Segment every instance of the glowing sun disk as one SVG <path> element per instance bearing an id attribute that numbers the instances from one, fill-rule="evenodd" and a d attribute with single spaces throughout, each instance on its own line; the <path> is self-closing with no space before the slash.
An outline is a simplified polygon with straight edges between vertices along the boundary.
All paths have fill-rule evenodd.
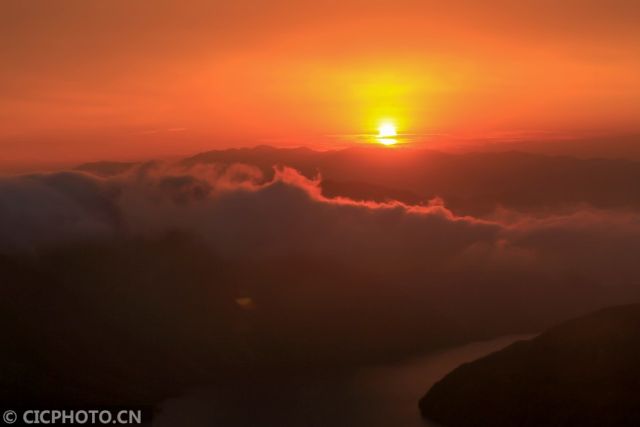
<path id="1" fill-rule="evenodd" d="M 389 138 L 397 136 L 397 132 L 396 129 L 395 124 L 394 124 L 390 122 L 382 122 L 378 128 L 378 137 L 381 138 Z"/>
<path id="2" fill-rule="evenodd" d="M 379 143 L 385 145 L 393 145 L 397 143 L 397 140 L 394 138 L 397 136 L 397 132 L 396 127 L 394 123 L 389 121 L 381 122 L 378 128 L 378 134 L 376 138 Z"/>

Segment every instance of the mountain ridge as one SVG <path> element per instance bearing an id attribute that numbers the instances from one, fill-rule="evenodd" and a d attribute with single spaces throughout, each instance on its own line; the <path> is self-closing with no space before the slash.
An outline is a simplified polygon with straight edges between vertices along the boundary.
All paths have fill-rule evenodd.
<path id="1" fill-rule="evenodd" d="M 640 424 L 640 368 L 637 363 L 640 358 L 640 303 L 604 309 L 563 323 L 530 340 L 517 342 L 502 350 L 470 363 L 463 364 L 434 385 L 418 403 L 423 416 L 448 427 L 467 427 L 484 425 L 501 426 L 630 426 Z"/>

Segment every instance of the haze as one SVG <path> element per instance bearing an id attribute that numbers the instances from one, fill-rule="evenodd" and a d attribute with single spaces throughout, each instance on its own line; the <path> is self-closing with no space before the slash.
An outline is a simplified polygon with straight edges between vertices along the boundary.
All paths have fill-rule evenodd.
<path id="1" fill-rule="evenodd" d="M 172 398 L 178 409 L 166 425 L 196 425 L 197 407 L 215 416 L 200 425 L 297 427 L 301 425 L 412 426 L 421 423 L 422 396 L 436 379 L 418 367 L 396 370 L 390 364 L 414 358 L 446 372 L 520 336 L 536 334 L 575 316 L 640 300 L 640 2 L 627 0 L 436 1 L 146 0 L 0 0 L 0 326 L 0 336 L 9 344 L 0 358 L 0 401 L 13 408 L 60 407 L 143 403 L 161 409 Z M 527 366 L 525 378 L 550 382 L 538 396 L 552 403 L 539 413 L 567 420 L 579 413 L 594 424 L 607 425 L 565 399 L 553 402 L 553 396 L 578 396 L 601 412 L 588 388 L 606 390 L 606 399 L 631 402 L 640 392 L 631 391 L 638 341 L 633 339 L 640 315 L 631 324 L 586 322 L 586 332 L 538 346 L 549 371 Z M 566 382 L 580 392 L 555 395 L 563 370 L 585 382 Z M 383 367 L 385 381 L 358 381 L 359 373 Z M 474 400 L 451 397 L 444 408 L 467 424 L 456 403 Z M 490 339 L 474 354 L 445 349 Z M 636 404 L 628 412 L 604 411 L 622 419 L 637 419 Z M 196 405 L 188 393 L 197 386 L 207 390 Z M 489 364 L 486 378 L 492 381 L 502 368 Z M 517 405 L 528 417 L 531 401 L 520 400 Z M 503 375 L 505 390 L 519 382 Z M 585 352 L 603 369 L 592 371 Z M 522 394 L 506 392 L 494 395 L 514 399 Z M 610 384 L 625 384 L 612 394 Z"/>

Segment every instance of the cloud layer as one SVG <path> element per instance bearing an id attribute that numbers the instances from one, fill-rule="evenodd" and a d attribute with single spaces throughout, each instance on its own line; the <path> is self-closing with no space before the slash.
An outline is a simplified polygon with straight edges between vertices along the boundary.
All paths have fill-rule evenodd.
<path id="1" fill-rule="evenodd" d="M 84 358 L 64 353 L 64 342 L 93 355 L 96 341 L 106 342 L 125 354 L 96 353 L 86 371 L 124 357 L 132 363 L 142 354 L 157 353 L 159 366 L 185 358 L 202 369 L 225 366 L 303 365 L 346 363 L 396 356 L 424 348 L 500 333 L 532 331 L 553 322 L 596 307 L 636 299 L 640 293 L 636 254 L 640 252 L 640 217 L 636 212 L 595 209 L 587 206 L 537 214 L 498 210 L 489 219 L 453 214 L 439 198 L 421 205 L 387 202 L 356 201 L 345 197 L 323 197 L 319 179 L 310 179 L 290 168 L 278 168 L 271 178 L 249 165 L 196 165 L 188 168 L 148 162 L 107 178 L 77 171 L 1 178 L 0 185 L 0 273 L 3 277 L 3 307 L 18 331 L 35 331 L 42 343 L 42 356 L 56 369 L 72 362 L 80 373 Z M 149 376 L 163 381 L 151 366 Z M 132 333 L 134 342 L 121 342 Z"/>
<path id="2" fill-rule="evenodd" d="M 219 256 L 231 260 L 247 259 L 264 260 L 300 255 L 330 259 L 359 268 L 381 269 L 390 268 L 431 271 L 482 265 L 487 269 L 529 265 L 537 271 L 555 273 L 566 271 L 588 275 L 594 280 L 616 282 L 623 277 L 633 279 L 633 255 L 639 247 L 640 217 L 633 211 L 611 211 L 583 206 L 551 212 L 527 214 L 502 209 L 485 218 L 457 215 L 448 210 L 443 199 L 434 199 L 427 204 L 411 205 L 395 201 L 382 202 L 358 201 L 343 197 L 328 198 L 322 195 L 320 178 L 310 179 L 290 168 L 278 168 L 272 178 L 266 180 L 259 168 L 241 164 L 228 166 L 202 165 L 184 168 L 149 162 L 112 177 L 99 177 L 88 173 L 66 172 L 8 177 L 0 179 L 0 248 L 3 252 L 36 251 L 81 241 L 127 236 L 136 237 L 180 231 L 201 239 Z"/>

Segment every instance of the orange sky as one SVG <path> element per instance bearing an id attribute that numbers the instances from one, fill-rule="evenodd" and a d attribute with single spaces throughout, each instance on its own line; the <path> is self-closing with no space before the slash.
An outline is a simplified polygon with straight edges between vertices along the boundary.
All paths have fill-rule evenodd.
<path id="1" fill-rule="evenodd" d="M 374 132 L 380 119 L 393 119 L 401 132 L 416 134 L 449 134 L 481 137 L 495 133 L 548 132 L 567 134 L 586 132 L 637 133 L 640 128 L 640 3 L 626 0 L 536 1 L 358 1 L 322 2 L 279 0 L 225 1 L 176 0 L 132 1 L 4 1 L 0 15 L 0 165 L 52 161 L 77 161 L 104 158 L 115 159 L 180 154 L 239 145 L 332 143 L 338 135 Z"/>

